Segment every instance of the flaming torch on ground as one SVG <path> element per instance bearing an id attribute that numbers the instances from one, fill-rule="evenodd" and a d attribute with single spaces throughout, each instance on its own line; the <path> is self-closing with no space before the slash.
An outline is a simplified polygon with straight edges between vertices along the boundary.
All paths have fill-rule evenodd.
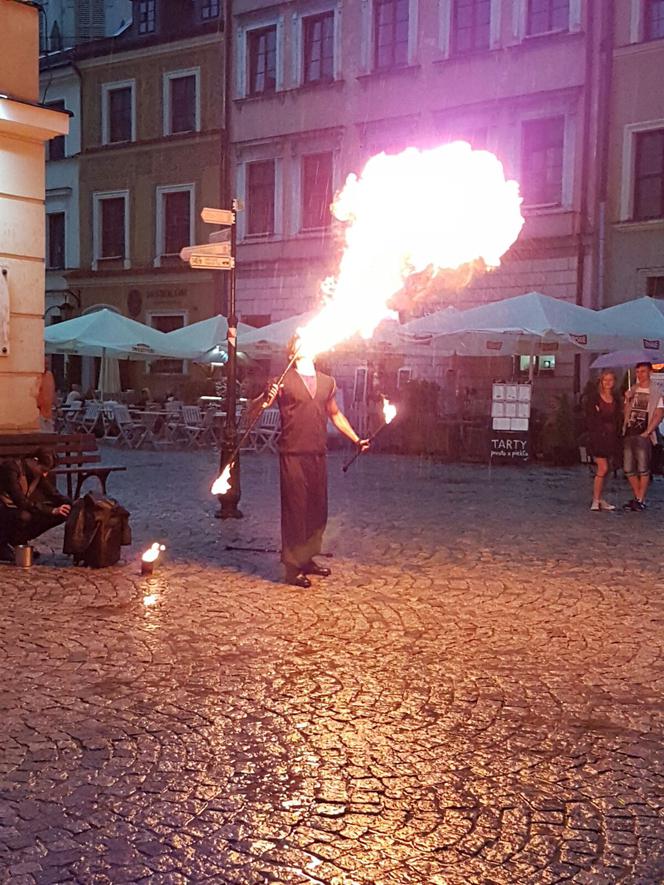
<path id="1" fill-rule="evenodd" d="M 383 422 L 373 434 L 368 438 L 367 442 L 372 443 L 381 431 L 394 420 L 397 414 L 397 408 L 384 396 L 382 409 L 383 415 Z M 342 467 L 342 471 L 346 473 L 350 467 L 362 453 L 362 450 L 358 450 Z"/>
<path id="2" fill-rule="evenodd" d="M 428 285 L 452 270 L 498 268 L 501 258 L 516 240 L 523 225 L 518 183 L 506 179 L 501 162 L 490 152 L 473 150 L 467 142 L 454 142 L 426 151 L 410 148 L 397 155 L 380 154 L 371 158 L 360 175 L 351 174 L 331 207 L 333 216 L 345 225 L 345 246 L 336 276 L 326 279 L 321 288 L 322 308 L 298 333 L 300 355 L 313 358 L 359 333 L 368 339 L 382 320 L 395 316 L 394 306 L 402 297 L 410 279 L 409 300 L 418 299 L 418 274 Z M 238 447 L 212 489 L 214 494 L 224 494 Z M 469 282 L 471 273 L 463 275 Z"/>

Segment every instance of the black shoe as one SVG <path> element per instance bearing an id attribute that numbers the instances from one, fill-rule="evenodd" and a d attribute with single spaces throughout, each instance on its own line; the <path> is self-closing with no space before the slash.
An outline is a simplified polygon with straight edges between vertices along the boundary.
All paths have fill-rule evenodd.
<path id="1" fill-rule="evenodd" d="M 634 498 L 625 503 L 622 508 L 625 511 L 641 511 L 641 507 L 638 501 Z"/>
<path id="2" fill-rule="evenodd" d="M 312 560 L 303 569 L 303 573 L 306 575 L 312 575 L 325 578 L 331 575 L 331 569 L 326 567 L 321 566 Z"/>
<path id="3" fill-rule="evenodd" d="M 311 582 L 304 574 L 300 573 L 293 576 L 286 575 L 285 582 L 290 585 L 296 586 L 305 589 L 312 587 Z"/>
<path id="4" fill-rule="evenodd" d="M 9 563 L 15 563 L 15 556 L 14 549 L 9 543 L 0 544 L 0 562 Z"/>

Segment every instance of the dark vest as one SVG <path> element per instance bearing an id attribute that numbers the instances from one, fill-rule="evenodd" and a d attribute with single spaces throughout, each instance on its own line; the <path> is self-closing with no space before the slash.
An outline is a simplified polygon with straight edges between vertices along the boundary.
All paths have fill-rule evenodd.
<path id="1" fill-rule="evenodd" d="M 306 385 L 294 368 L 286 374 L 278 399 L 281 418 L 281 434 L 279 448 L 285 454 L 325 454 L 327 445 L 327 405 L 334 395 L 336 386 L 333 378 L 316 371 L 317 387 L 313 398 Z"/>

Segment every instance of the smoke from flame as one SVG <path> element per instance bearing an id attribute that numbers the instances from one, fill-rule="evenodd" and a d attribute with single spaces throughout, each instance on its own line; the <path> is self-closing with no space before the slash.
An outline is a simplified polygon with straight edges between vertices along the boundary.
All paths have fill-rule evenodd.
<path id="1" fill-rule="evenodd" d="M 219 477 L 214 482 L 211 488 L 211 494 L 216 495 L 224 495 L 231 489 L 230 478 L 231 466 L 229 463 L 224 469 Z"/>
<path id="2" fill-rule="evenodd" d="M 370 159 L 360 176 L 350 175 L 332 207 L 333 216 L 346 224 L 344 250 L 336 278 L 325 280 L 322 289 L 325 301 L 321 310 L 299 333 L 301 354 L 313 357 L 357 333 L 369 338 L 380 321 L 392 315 L 389 304 L 412 275 L 427 272 L 428 277 L 467 265 L 499 266 L 501 257 L 517 239 L 523 223 L 517 182 L 506 180 L 501 162 L 490 152 L 473 150 L 466 142 L 456 142 L 425 151 L 410 148 L 398 155 L 380 154 Z"/>

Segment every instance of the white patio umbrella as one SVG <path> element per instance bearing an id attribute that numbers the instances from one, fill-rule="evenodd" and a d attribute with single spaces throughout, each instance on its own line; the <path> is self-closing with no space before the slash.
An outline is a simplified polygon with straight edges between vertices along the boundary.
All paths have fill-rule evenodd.
<path id="1" fill-rule="evenodd" d="M 253 329 L 246 334 L 238 335 L 238 348 L 253 357 L 265 357 L 283 353 L 289 341 L 299 328 L 305 325 L 318 311 L 310 311 L 301 314 L 289 317 L 262 327 Z"/>
<path id="2" fill-rule="evenodd" d="M 371 352 L 390 353 L 408 355 L 426 355 L 432 351 L 430 340 L 415 344 L 404 339 L 401 334 L 402 327 L 397 320 L 386 319 L 381 322 L 371 336 L 365 339 L 358 335 L 340 342 L 334 351 L 339 353 L 358 352 L 366 353 Z M 318 311 L 310 311 L 281 320 L 238 337 L 238 345 L 241 350 L 252 356 L 271 355 L 283 352 L 293 335 L 315 315 Z M 452 312 L 457 313 L 453 308 L 447 308 Z"/>
<path id="3" fill-rule="evenodd" d="M 44 333 L 46 352 L 119 359 L 142 360 L 146 361 L 162 357 L 178 359 L 192 359 L 196 355 L 173 344 L 166 334 L 107 309 L 104 309 L 66 321 L 46 327 Z"/>
<path id="4" fill-rule="evenodd" d="M 633 343 L 628 346 L 647 351 L 664 351 L 664 304 L 660 300 L 649 297 L 643 297 L 601 310 L 599 315 L 606 326 L 612 331 L 630 337 Z"/>
<path id="5" fill-rule="evenodd" d="M 610 330 L 597 312 L 566 301 L 535 292 L 524 294 L 455 313 L 440 312 L 413 321 L 405 326 L 401 334 L 408 339 L 416 341 L 431 339 L 447 348 L 454 345 L 459 354 L 494 356 L 522 354 L 531 355 L 565 350 L 573 352 L 611 350 L 626 344 L 626 335 Z"/>
<path id="6" fill-rule="evenodd" d="M 167 337 L 175 346 L 198 354 L 195 358 L 196 362 L 207 364 L 225 362 L 227 358 L 227 338 L 228 326 L 227 319 L 220 314 L 167 333 Z M 237 323 L 238 341 L 242 340 L 244 336 L 254 331 L 254 327 L 241 323 Z"/>
<path id="7" fill-rule="evenodd" d="M 120 376 L 119 363 L 116 358 L 105 356 L 101 361 L 98 383 L 98 388 L 100 391 L 103 399 L 109 394 L 115 394 L 120 393 L 122 389 Z"/>

